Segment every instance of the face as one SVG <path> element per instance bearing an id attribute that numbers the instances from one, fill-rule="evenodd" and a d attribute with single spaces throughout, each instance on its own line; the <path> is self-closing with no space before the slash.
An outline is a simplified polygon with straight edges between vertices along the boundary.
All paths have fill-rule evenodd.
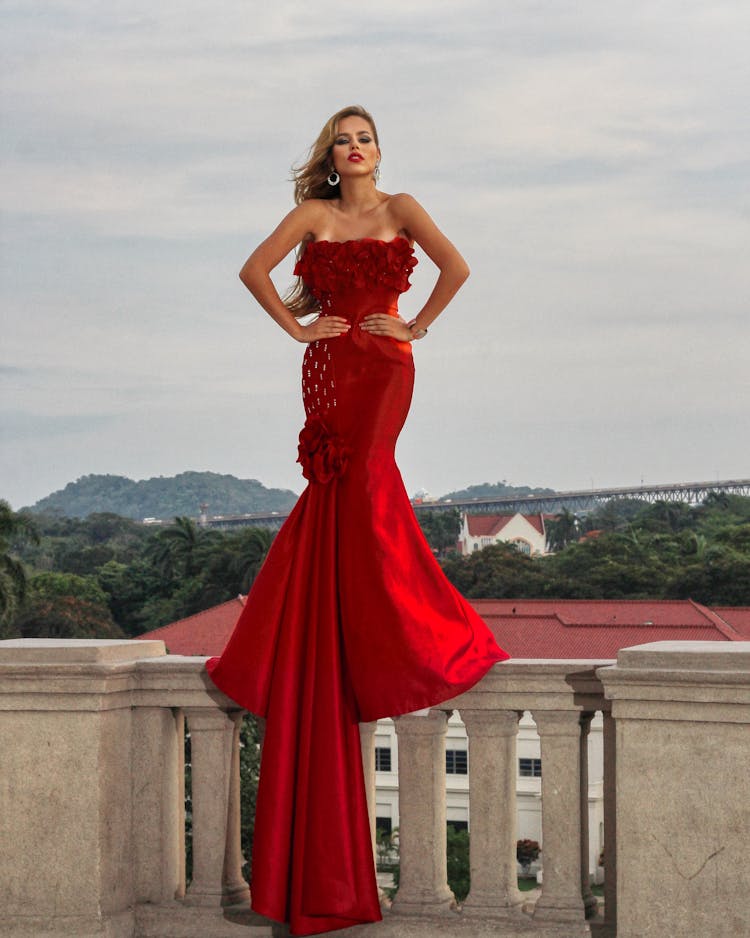
<path id="1" fill-rule="evenodd" d="M 364 118 L 357 116 L 350 116 L 340 119 L 331 153 L 334 168 L 342 176 L 372 176 L 380 155 L 371 126 Z"/>

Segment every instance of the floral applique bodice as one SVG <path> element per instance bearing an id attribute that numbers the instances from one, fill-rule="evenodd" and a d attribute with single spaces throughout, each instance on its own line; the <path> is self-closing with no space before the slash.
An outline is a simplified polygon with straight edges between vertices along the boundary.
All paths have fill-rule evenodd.
<path id="1" fill-rule="evenodd" d="M 339 242 L 322 240 L 308 243 L 294 270 L 295 276 L 300 276 L 313 294 L 322 303 L 328 297 L 353 290 L 383 288 L 402 293 L 410 288 L 409 277 L 418 261 L 408 240 L 400 236 L 388 241 L 369 238 Z"/>

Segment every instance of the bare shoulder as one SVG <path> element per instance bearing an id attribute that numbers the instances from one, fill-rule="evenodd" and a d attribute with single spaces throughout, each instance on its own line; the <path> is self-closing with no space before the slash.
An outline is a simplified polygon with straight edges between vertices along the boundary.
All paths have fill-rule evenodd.
<path id="1" fill-rule="evenodd" d="M 430 216 L 419 202 L 409 193 L 401 192 L 391 196 L 388 205 L 389 212 L 398 226 L 416 235 L 416 231 L 432 221 Z"/>
<path id="2" fill-rule="evenodd" d="M 310 226 L 310 234 L 314 234 L 316 229 L 327 216 L 330 211 L 330 206 L 326 204 L 326 200 L 320 199 L 308 199 L 301 203 L 293 210 L 292 214 L 296 214 L 298 221 L 303 221 Z"/>
<path id="3" fill-rule="evenodd" d="M 429 214 L 419 202 L 409 193 L 401 192 L 391 196 L 388 207 L 395 224 L 399 229 L 409 233 L 410 238 L 420 243 L 425 239 L 433 240 L 438 230 Z"/>
<path id="4" fill-rule="evenodd" d="M 388 210 L 396 216 L 401 217 L 412 213 L 419 210 L 424 211 L 416 199 L 408 193 L 402 192 L 390 195 L 388 201 Z"/>
<path id="5" fill-rule="evenodd" d="M 407 233 L 410 240 L 417 243 L 438 266 L 442 267 L 458 259 L 465 267 L 465 263 L 456 249 L 425 209 L 414 197 L 407 193 L 399 193 L 392 196 L 389 207 L 394 222 L 399 228 Z"/>

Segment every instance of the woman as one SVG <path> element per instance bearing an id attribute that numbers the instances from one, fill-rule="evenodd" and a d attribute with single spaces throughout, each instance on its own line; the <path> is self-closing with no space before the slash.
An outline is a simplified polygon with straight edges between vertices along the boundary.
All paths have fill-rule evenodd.
<path id="1" fill-rule="evenodd" d="M 303 360 L 303 396 L 307 418 L 300 436 L 298 460 L 309 483 L 274 542 L 224 653 L 206 665 L 215 684 L 243 707 L 267 719 L 254 835 L 252 888 L 254 910 L 290 925 L 293 935 L 316 934 L 380 918 L 360 753 L 358 723 L 432 706 L 469 689 L 496 662 L 507 658 L 479 617 L 448 583 L 421 534 L 394 460 L 395 443 L 408 411 L 413 387 L 412 342 L 423 337 L 469 274 L 465 261 L 420 205 L 407 194 L 387 195 L 375 187 L 381 154 L 374 122 L 364 108 L 347 107 L 330 118 L 296 177 L 296 206 L 248 259 L 239 275 L 259 303 L 290 336 L 307 345 Z M 428 301 L 408 324 L 398 315 L 398 296 L 409 288 L 416 241 L 440 271 Z M 301 244 L 295 287 L 283 301 L 272 284 L 269 272 L 296 246 Z M 318 312 L 313 322 L 303 323 L 299 317 Z"/>

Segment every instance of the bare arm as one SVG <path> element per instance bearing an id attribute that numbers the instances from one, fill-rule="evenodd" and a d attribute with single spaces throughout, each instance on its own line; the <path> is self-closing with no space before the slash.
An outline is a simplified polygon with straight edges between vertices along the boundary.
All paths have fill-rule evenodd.
<path id="1" fill-rule="evenodd" d="M 341 317 L 329 316 L 319 319 L 307 326 L 303 326 L 285 306 L 270 277 L 270 273 L 292 249 L 314 231 L 319 218 L 320 208 L 312 200 L 303 203 L 288 214 L 271 234 L 257 247 L 244 264 L 239 275 L 244 284 L 267 313 L 295 340 L 306 343 L 325 338 L 333 338 L 346 332 L 350 327 L 348 322 Z"/>
<path id="2" fill-rule="evenodd" d="M 443 234 L 429 215 L 415 199 L 406 194 L 400 194 L 392 197 L 391 204 L 395 225 L 399 230 L 405 230 L 439 268 L 439 275 L 431 294 L 415 318 L 414 331 L 428 328 L 446 307 L 468 277 L 470 272 L 465 260 L 447 237 Z M 376 314 L 363 320 L 363 328 L 375 334 L 388 335 L 394 338 L 409 341 L 413 336 L 404 323 L 393 317 Z"/>

